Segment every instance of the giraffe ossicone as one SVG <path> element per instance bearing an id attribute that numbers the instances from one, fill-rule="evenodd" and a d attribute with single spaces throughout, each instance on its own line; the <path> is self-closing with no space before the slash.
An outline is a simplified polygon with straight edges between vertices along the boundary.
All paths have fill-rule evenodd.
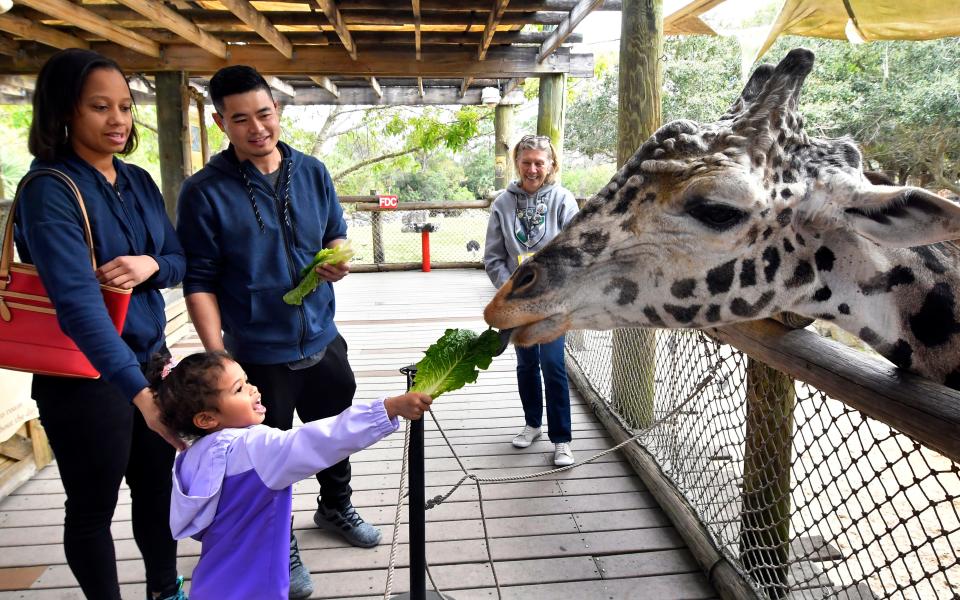
<path id="1" fill-rule="evenodd" d="M 659 129 L 553 241 L 521 265 L 485 309 L 486 321 L 497 328 L 515 328 L 514 341 L 522 345 L 547 341 L 570 329 L 608 329 L 622 327 L 701 328 L 766 317 L 785 311 L 832 322 L 858 336 L 898 366 L 960 389 L 960 321 L 958 315 L 960 249 L 951 241 L 960 237 L 960 206 L 919 188 L 870 184 L 862 172 L 861 153 L 852 139 L 822 139 L 806 135 L 798 108 L 799 91 L 815 60 L 812 51 L 794 48 L 776 67 L 760 64 L 729 111 L 712 124 L 672 121 Z"/>

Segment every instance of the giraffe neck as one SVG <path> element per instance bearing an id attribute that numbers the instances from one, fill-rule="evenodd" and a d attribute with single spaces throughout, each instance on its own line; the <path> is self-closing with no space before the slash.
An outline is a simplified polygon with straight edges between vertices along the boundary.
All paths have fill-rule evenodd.
<path id="1" fill-rule="evenodd" d="M 842 328 L 859 337 L 897 366 L 960 389 L 960 325 L 956 303 L 960 280 L 957 274 L 960 263 L 960 249 L 950 242 L 915 248 L 880 250 L 863 239 L 857 242 L 870 246 L 859 252 L 843 252 L 833 269 L 820 273 L 820 284 L 831 291 L 829 301 L 804 301 L 800 311 L 808 316 L 832 321 Z M 865 258 L 851 259 L 858 255 Z"/>

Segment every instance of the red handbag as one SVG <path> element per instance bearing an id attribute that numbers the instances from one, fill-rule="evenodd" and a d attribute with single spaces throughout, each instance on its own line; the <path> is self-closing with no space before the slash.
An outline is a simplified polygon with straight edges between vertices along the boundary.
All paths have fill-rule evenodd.
<path id="1" fill-rule="evenodd" d="M 6 221 L 0 259 L 0 367 L 49 375 L 90 378 L 99 378 L 99 373 L 71 339 L 63 332 L 58 323 L 55 310 L 33 265 L 13 262 L 13 233 L 15 212 L 20 193 L 26 183 L 35 177 L 43 175 L 55 176 L 66 184 L 74 194 L 82 215 L 86 242 L 89 248 L 89 257 L 93 271 L 97 268 L 90 224 L 79 189 L 67 175 L 54 169 L 38 169 L 29 172 L 21 181 Z M 131 290 L 105 285 L 100 285 L 105 306 L 118 333 L 122 331 L 131 296 Z"/>

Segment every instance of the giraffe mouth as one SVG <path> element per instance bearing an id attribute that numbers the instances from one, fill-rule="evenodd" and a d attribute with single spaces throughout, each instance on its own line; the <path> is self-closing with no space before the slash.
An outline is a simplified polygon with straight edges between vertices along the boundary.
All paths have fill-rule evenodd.
<path id="1" fill-rule="evenodd" d="M 517 346 L 529 346 L 553 341 L 568 331 L 571 327 L 571 320 L 568 314 L 555 314 L 541 320 L 518 326 L 513 330 L 511 341 Z"/>

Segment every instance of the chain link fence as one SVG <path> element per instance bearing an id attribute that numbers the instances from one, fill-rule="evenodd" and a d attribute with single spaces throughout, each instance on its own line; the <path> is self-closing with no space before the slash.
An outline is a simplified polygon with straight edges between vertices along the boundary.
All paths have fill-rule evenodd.
<path id="1" fill-rule="evenodd" d="M 761 598 L 960 598 L 960 464 L 808 385 L 794 380 L 699 331 L 619 330 L 611 332 L 573 332 L 568 335 L 568 361 L 596 398 L 608 405 L 629 430 L 654 424 L 653 429 L 639 442 L 696 514 L 712 544 L 737 568 Z"/>

